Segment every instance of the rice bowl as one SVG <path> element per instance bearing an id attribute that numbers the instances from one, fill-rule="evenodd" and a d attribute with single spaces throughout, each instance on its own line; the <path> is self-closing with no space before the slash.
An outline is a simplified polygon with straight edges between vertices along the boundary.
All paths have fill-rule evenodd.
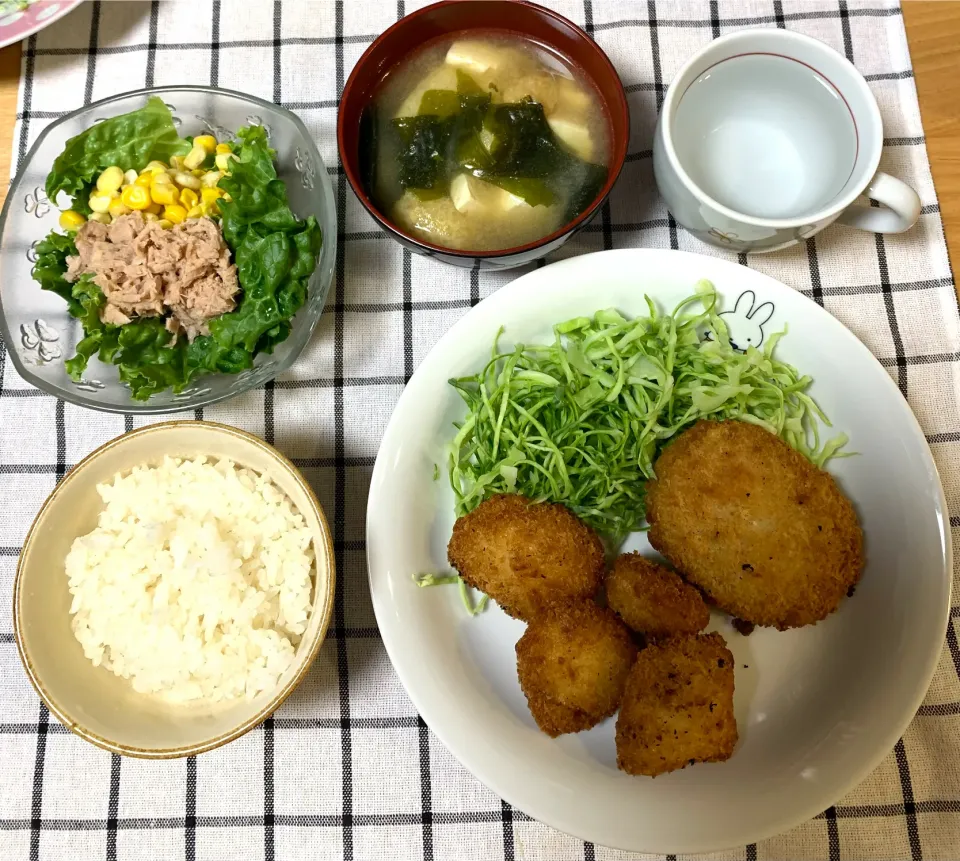
<path id="1" fill-rule="evenodd" d="M 217 747 L 252 729 L 272 713 L 305 678 L 325 636 L 333 608 L 335 569 L 332 539 L 324 514 L 310 486 L 290 462 L 260 439 L 236 429 L 212 423 L 187 421 L 153 425 L 111 440 L 75 466 L 44 503 L 25 540 L 14 585 L 14 631 L 19 653 L 32 684 L 53 715 L 79 736 L 112 752 L 144 758 L 188 757 Z M 72 629 L 71 595 L 64 562 L 75 540 L 93 531 L 104 508 L 96 489 L 119 474 L 129 475 L 136 466 L 161 466 L 165 457 L 230 462 L 270 480 L 303 518 L 314 556 L 310 586 L 309 610 L 291 661 L 272 681 L 251 696 L 195 698 L 187 707 L 175 697 L 137 692 L 129 679 L 118 676 L 104 666 L 94 667 Z"/>

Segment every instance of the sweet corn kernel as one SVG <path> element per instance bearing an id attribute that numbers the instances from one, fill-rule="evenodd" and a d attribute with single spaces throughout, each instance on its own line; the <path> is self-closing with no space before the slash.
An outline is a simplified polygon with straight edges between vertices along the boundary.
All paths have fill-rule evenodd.
<path id="1" fill-rule="evenodd" d="M 206 171 L 202 169 L 195 169 L 190 171 L 191 175 L 198 178 L 202 178 L 206 173 Z"/>
<path id="2" fill-rule="evenodd" d="M 232 197 L 229 193 L 225 192 L 223 193 L 223 197 L 222 199 L 227 202 L 232 202 Z"/>
<path id="3" fill-rule="evenodd" d="M 215 158 L 215 163 L 217 168 L 222 171 L 227 172 L 229 171 L 231 161 L 238 160 L 236 156 L 231 153 L 223 153 L 217 155 Z"/>
<path id="4" fill-rule="evenodd" d="M 209 188 L 215 187 L 221 178 L 221 173 L 218 171 L 211 171 L 203 174 L 201 181 L 202 186 Z"/>
<path id="5" fill-rule="evenodd" d="M 216 154 L 228 154 L 232 152 L 232 149 L 230 145 L 226 143 L 220 143 L 215 145 L 215 150 Z"/>
<path id="6" fill-rule="evenodd" d="M 119 167 L 114 165 L 107 168 L 101 173 L 96 182 L 96 186 L 98 191 L 106 193 L 115 192 L 121 187 L 124 178 L 123 171 Z"/>
<path id="7" fill-rule="evenodd" d="M 124 172 L 124 185 L 127 185 L 135 183 L 139 176 L 136 170 L 131 169 Z"/>
<path id="8" fill-rule="evenodd" d="M 157 217 L 162 214 L 163 210 L 163 206 L 157 203 L 151 202 L 150 204 L 143 212 L 147 214 L 151 214 Z"/>
<path id="9" fill-rule="evenodd" d="M 147 211 L 143 211 L 143 218 L 146 223 L 147 222 L 158 221 L 158 214 Z"/>
<path id="10" fill-rule="evenodd" d="M 161 204 L 165 206 L 177 204 L 179 199 L 179 193 L 176 187 L 171 183 L 156 183 L 150 187 L 150 196 L 153 202 L 157 204 Z"/>
<path id="11" fill-rule="evenodd" d="M 172 184 L 173 180 L 172 175 L 165 171 L 161 171 L 153 174 L 151 178 L 151 185 L 156 184 Z"/>
<path id="12" fill-rule="evenodd" d="M 187 211 L 187 218 L 193 219 L 202 217 L 205 214 L 202 207 L 198 205 L 195 205 Z"/>
<path id="13" fill-rule="evenodd" d="M 91 209 L 97 213 L 107 213 L 111 200 L 116 197 L 116 192 L 110 192 L 94 191 L 89 194 L 88 203 Z"/>
<path id="14" fill-rule="evenodd" d="M 153 173 L 147 172 L 138 176 L 133 184 L 145 188 L 149 188 L 153 181 Z"/>
<path id="15" fill-rule="evenodd" d="M 93 212 L 90 216 L 88 220 L 97 222 L 108 226 L 112 221 L 111 216 L 107 213 Z"/>
<path id="16" fill-rule="evenodd" d="M 114 218 L 115 218 L 128 214 L 132 211 L 120 198 L 111 200 L 108 209 L 109 214 Z"/>
<path id="17" fill-rule="evenodd" d="M 168 165 L 161 161 L 155 160 L 149 162 L 146 166 L 144 170 L 149 170 L 154 171 L 158 170 L 165 171 L 168 169 Z"/>
<path id="18" fill-rule="evenodd" d="M 182 169 L 189 170 L 197 169 L 203 162 L 206 158 L 207 154 L 206 150 L 195 143 L 190 152 L 182 160 Z"/>
<path id="19" fill-rule="evenodd" d="M 207 153 L 213 153 L 217 146 L 217 140 L 211 135 L 201 135 L 194 138 L 193 143 L 194 147 L 200 147 Z"/>
<path id="20" fill-rule="evenodd" d="M 180 193 L 180 203 L 189 210 L 193 207 L 197 205 L 199 198 L 197 194 L 194 190 L 185 187 Z"/>
<path id="21" fill-rule="evenodd" d="M 201 204 L 201 209 L 204 216 L 219 216 L 220 212 L 219 207 L 215 201 Z"/>
<path id="22" fill-rule="evenodd" d="M 173 179 L 176 184 L 182 187 L 197 190 L 201 189 L 201 181 L 187 172 L 177 172 L 173 174 Z"/>
<path id="23" fill-rule="evenodd" d="M 59 226 L 63 229 L 69 231 L 73 231 L 77 230 L 86 222 L 86 218 L 81 214 L 72 210 L 62 211 L 59 217 Z"/>
<path id="24" fill-rule="evenodd" d="M 173 222 L 167 219 L 163 218 L 158 220 L 159 226 L 164 229 L 168 229 L 173 226 Z"/>
<path id="25" fill-rule="evenodd" d="M 187 211 L 183 206 L 177 205 L 169 205 L 164 208 L 163 215 L 165 219 L 175 224 L 180 223 L 187 217 Z"/>
<path id="26" fill-rule="evenodd" d="M 223 192 L 221 189 L 214 187 L 206 187 L 201 190 L 200 195 L 201 198 L 204 203 L 213 203 L 223 196 Z"/>
<path id="27" fill-rule="evenodd" d="M 150 192 L 145 188 L 139 185 L 135 184 L 124 188 L 121 194 L 120 201 L 132 210 L 144 210 L 150 205 Z"/>
<path id="28" fill-rule="evenodd" d="M 173 170 L 178 171 L 183 169 L 184 157 L 180 156 L 172 156 L 170 159 L 170 168 Z"/>

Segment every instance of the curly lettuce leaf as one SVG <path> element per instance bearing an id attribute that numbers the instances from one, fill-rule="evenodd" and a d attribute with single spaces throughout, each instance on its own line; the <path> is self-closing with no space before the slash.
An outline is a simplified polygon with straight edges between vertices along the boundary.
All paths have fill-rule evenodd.
<path id="1" fill-rule="evenodd" d="M 37 258 L 32 271 L 33 278 L 40 284 L 41 289 L 48 290 L 62 297 L 69 304 L 71 313 L 75 316 L 81 309 L 73 304 L 73 286 L 64 277 L 67 267 L 66 258 L 78 254 L 71 234 L 61 234 L 52 231 L 35 246 Z"/>
<path id="2" fill-rule="evenodd" d="M 120 379 L 130 386 L 132 397 L 137 400 L 147 400 L 152 394 L 171 388 L 175 391 L 181 391 L 197 371 L 188 369 L 186 344 L 182 339 L 171 345 L 171 333 L 166 330 L 163 319 L 158 317 L 135 318 L 131 323 L 118 327 L 118 349 L 112 360 L 118 365 Z"/>
<path id="3" fill-rule="evenodd" d="M 167 161 L 174 155 L 186 155 L 191 149 L 190 140 L 180 138 L 169 109 L 159 97 L 150 97 L 144 108 L 99 122 L 68 141 L 63 152 L 57 157 L 47 178 L 45 188 L 48 199 L 55 201 L 59 192 L 63 191 L 82 205 L 96 175 L 107 167 L 113 165 L 140 170 L 152 159 Z"/>
<path id="4" fill-rule="evenodd" d="M 72 290 L 70 310 L 72 315 L 81 321 L 85 337 L 78 343 L 75 356 L 64 363 L 67 371 L 73 380 L 80 380 L 91 357 L 107 348 L 103 341 L 107 333 L 108 325 L 101 321 L 100 312 L 105 303 L 105 298 L 90 274 L 86 273 L 72 285 Z"/>
<path id="5" fill-rule="evenodd" d="M 253 355 L 260 351 L 269 352 L 290 334 L 289 322 L 306 300 L 308 280 L 315 267 L 322 240 L 320 228 L 313 216 L 299 221 L 290 210 L 284 183 L 278 179 L 264 129 L 254 126 L 240 130 L 234 152 L 238 160 L 231 162 L 231 173 L 220 181 L 220 187 L 231 196 L 231 201 L 221 201 L 222 227 L 226 241 L 234 251 L 243 296 L 236 310 L 210 322 L 211 336 L 223 354 L 239 348 Z M 220 362 L 222 357 L 206 344 L 203 348 L 205 362 Z"/>

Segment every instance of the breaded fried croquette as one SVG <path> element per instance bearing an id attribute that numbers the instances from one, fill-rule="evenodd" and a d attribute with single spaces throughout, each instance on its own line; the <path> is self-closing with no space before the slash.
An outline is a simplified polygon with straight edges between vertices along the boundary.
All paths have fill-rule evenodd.
<path id="1" fill-rule="evenodd" d="M 527 695 L 528 706 L 533 717 L 540 730 L 547 735 L 554 738 L 564 734 L 581 732 L 590 729 L 600 721 L 581 710 L 562 705 L 534 691 Z"/>
<path id="2" fill-rule="evenodd" d="M 605 564 L 604 548 L 598 536 L 563 505 L 534 502 L 520 495 L 497 495 L 486 500 L 471 512 L 456 521 L 448 547 L 448 560 L 467 584 L 485 593 L 510 615 L 527 621 L 554 602 L 595 596 L 601 582 Z"/>
<path id="3" fill-rule="evenodd" d="M 709 622 L 709 610 L 699 592 L 673 571 L 637 553 L 619 555 L 605 581 L 608 606 L 615 611 L 632 630 L 642 633 L 653 640 L 681 634 L 693 634 L 705 628 Z"/>
<path id="4" fill-rule="evenodd" d="M 831 477 L 770 432 L 758 426 L 737 421 L 700 421 L 668 445 L 655 463 L 656 479 L 647 486 L 649 542 L 714 604 L 742 621 L 784 629 L 815 623 L 833 612 L 860 576 L 864 565 L 862 532 L 854 508 Z"/>
<path id="5" fill-rule="evenodd" d="M 654 776 L 679 769 L 695 762 L 724 761 L 732 755 L 738 736 L 733 707 L 734 680 L 733 657 L 719 633 L 672 638 L 649 646 L 640 653 L 629 675 L 616 726 L 617 761 L 619 768 L 631 774 Z"/>
<path id="6" fill-rule="evenodd" d="M 615 712 L 621 700 L 625 682 L 637 652 L 628 630 L 613 612 L 588 600 L 553 606 L 531 620 L 516 647 L 519 680 L 533 715 L 541 729 L 550 736 L 589 728 Z"/>

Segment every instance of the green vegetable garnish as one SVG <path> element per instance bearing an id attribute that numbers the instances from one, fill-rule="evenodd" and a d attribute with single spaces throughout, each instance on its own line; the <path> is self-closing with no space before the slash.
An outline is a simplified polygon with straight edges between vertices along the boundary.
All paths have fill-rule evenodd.
<path id="1" fill-rule="evenodd" d="M 186 155 L 191 149 L 190 141 L 179 137 L 169 109 L 160 97 L 150 97 L 145 107 L 129 113 L 103 120 L 68 141 L 63 152 L 57 157 L 47 178 L 45 188 L 48 199 L 54 203 L 61 189 L 74 199 L 71 208 L 84 214 L 90 214 L 86 201 L 95 176 L 110 165 L 121 165 L 141 171 L 153 158 L 167 163 L 172 155 Z"/>
<path id="2" fill-rule="evenodd" d="M 461 582 L 460 578 L 455 574 L 442 575 L 427 572 L 413 575 L 414 582 L 421 587 L 427 587 L 441 585 L 453 585 Z"/>
<path id="3" fill-rule="evenodd" d="M 35 250 L 37 258 L 32 271 L 33 278 L 39 283 L 42 289 L 51 291 L 62 297 L 68 303 L 70 312 L 74 316 L 80 316 L 82 309 L 79 305 L 74 303 L 72 293 L 73 286 L 63 277 L 67 269 L 66 257 L 78 254 L 71 234 L 52 232 L 38 243 Z"/>
<path id="4" fill-rule="evenodd" d="M 413 574 L 413 579 L 417 586 L 422 588 L 427 587 L 458 584 L 462 603 L 470 616 L 475 616 L 482 612 L 487 606 L 489 599 L 487 595 L 482 594 L 475 604 L 471 597 L 469 588 L 463 580 L 455 574 L 442 575 L 430 573 Z"/>
<path id="5" fill-rule="evenodd" d="M 220 201 L 222 234 L 234 255 L 243 296 L 236 310 L 210 322 L 211 335 L 218 349 L 215 353 L 205 345 L 191 352 L 188 358 L 193 360 L 202 349 L 206 354 L 200 367 L 232 373 L 236 349 L 247 353 L 250 361 L 259 352 L 270 353 L 290 332 L 290 320 L 306 300 L 308 280 L 315 268 L 322 242 L 321 231 L 314 216 L 298 221 L 289 207 L 284 182 L 278 179 L 264 129 L 258 125 L 240 129 L 233 151 L 240 160 L 232 162 L 230 175 L 222 178 L 218 185 L 233 198 L 230 202 Z M 199 338 L 190 346 L 197 348 Z"/>
<path id="6" fill-rule="evenodd" d="M 220 202 L 222 232 L 236 264 L 242 292 L 236 310 L 209 321 L 210 335 L 197 337 L 191 344 L 181 337 L 174 345 L 161 317 L 141 317 L 119 327 L 99 320 L 105 297 L 88 274 L 71 284 L 64 279 L 67 256 L 77 254 L 72 236 L 51 232 L 37 247 L 37 261 L 32 274 L 42 287 L 65 298 L 71 314 L 82 321 L 84 337 L 78 344 L 76 355 L 64 364 L 72 379 L 80 380 L 92 355 L 118 366 L 120 380 L 129 385 L 133 399 L 142 401 L 167 388 L 180 392 L 198 375 L 207 372 L 235 373 L 251 367 L 257 353 L 269 353 L 291 333 L 291 319 L 306 300 L 308 280 L 315 268 L 323 237 L 314 216 L 299 221 L 289 208 L 284 183 L 278 179 L 264 128 L 257 126 L 241 128 L 232 146 L 238 160 L 231 163 L 231 174 L 222 178 L 219 185 L 233 200 Z M 152 98 L 142 110 L 104 121 L 71 140 L 46 181 L 50 200 L 61 189 L 76 195 L 92 183 L 92 177 L 104 166 L 115 164 L 140 168 L 153 159 L 168 160 L 170 155 L 191 151 L 189 141 L 178 139 L 168 110 L 159 98 Z M 113 148 L 98 150 L 94 144 L 110 141 Z M 67 171 L 67 163 L 84 167 Z"/>
<path id="7" fill-rule="evenodd" d="M 561 502 L 605 536 L 617 541 L 644 526 L 645 484 L 654 475 L 653 464 L 664 443 L 700 418 L 737 419 L 763 425 L 819 466 L 837 454 L 848 439 L 842 434 L 821 445 L 818 424 L 831 424 L 806 391 L 812 380 L 773 356 L 782 332 L 771 336 L 760 351 L 751 346 L 743 354 L 732 348 L 725 325 L 717 313 L 717 295 L 711 283 L 701 280 L 696 293 L 679 304 L 671 314 L 661 314 L 648 296 L 649 316 L 629 320 L 611 309 L 555 325 L 553 344 L 518 345 L 510 352 L 500 352 L 496 336 L 491 360 L 478 375 L 450 380 L 467 404 L 467 414 L 452 442 L 449 475 L 456 498 L 456 514 L 461 516 L 495 493 L 518 493 L 538 501 Z"/>

